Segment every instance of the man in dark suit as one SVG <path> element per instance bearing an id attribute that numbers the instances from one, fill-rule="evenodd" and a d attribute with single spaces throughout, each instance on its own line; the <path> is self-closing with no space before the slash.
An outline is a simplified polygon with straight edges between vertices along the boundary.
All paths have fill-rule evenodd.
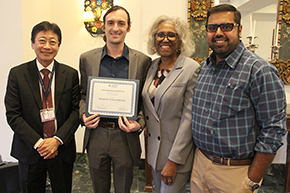
<path id="1" fill-rule="evenodd" d="M 125 193 L 129 193 L 133 178 L 133 165 L 137 165 L 140 159 L 141 150 L 139 138 L 139 134 L 144 126 L 144 118 L 140 110 L 136 120 L 129 120 L 124 116 L 115 119 L 109 118 L 101 118 L 99 113 L 89 116 L 85 116 L 85 109 L 87 89 L 87 81 L 89 76 L 93 76 L 130 79 L 140 79 L 139 94 L 142 89 L 148 68 L 151 62 L 150 58 L 144 54 L 130 48 L 124 43 L 126 35 L 130 30 L 131 25 L 129 13 L 122 7 L 118 6 L 114 6 L 105 13 L 104 18 L 104 27 L 106 45 L 102 48 L 97 48 L 82 54 L 80 58 L 81 86 L 80 117 L 86 127 L 84 142 L 84 147 L 87 151 L 89 160 L 90 172 L 93 184 L 94 192 L 106 193 L 110 193 L 111 177 L 111 161 L 113 165 L 114 186 L 115 192 Z"/>
<path id="2" fill-rule="evenodd" d="M 76 155 L 75 141 L 74 134 L 79 125 L 79 108 L 78 106 L 80 97 L 78 72 L 74 69 L 66 65 L 59 63 L 54 59 L 58 52 L 61 41 L 61 32 L 59 27 L 55 24 L 44 21 L 34 26 L 31 33 L 31 45 L 36 54 L 36 59 L 12 68 L 9 74 L 5 98 L 6 114 L 8 123 L 14 132 L 11 155 L 19 160 L 19 166 L 21 190 L 22 193 L 36 193 L 45 192 L 47 171 L 49 175 L 53 192 L 62 193 L 71 192 L 73 163 L 75 159 Z"/>

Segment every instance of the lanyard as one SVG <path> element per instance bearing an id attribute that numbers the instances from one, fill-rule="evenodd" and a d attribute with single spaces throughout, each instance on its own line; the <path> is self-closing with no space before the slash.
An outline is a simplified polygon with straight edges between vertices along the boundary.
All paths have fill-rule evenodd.
<path id="1" fill-rule="evenodd" d="M 48 88 L 48 90 L 45 89 L 44 83 L 42 78 L 40 74 L 40 71 L 38 71 L 38 75 L 40 83 L 45 95 L 46 99 L 47 102 L 48 98 L 48 97 L 51 90 L 51 86 L 54 73 L 55 67 L 55 66 L 54 64 L 52 69 L 51 76 L 51 77 L 49 81 Z"/>

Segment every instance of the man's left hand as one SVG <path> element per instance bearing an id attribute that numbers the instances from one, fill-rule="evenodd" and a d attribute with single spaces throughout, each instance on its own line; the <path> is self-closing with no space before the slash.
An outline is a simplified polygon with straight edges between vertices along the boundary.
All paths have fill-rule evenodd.
<path id="1" fill-rule="evenodd" d="M 38 153 L 45 159 L 49 159 L 54 158 L 57 154 L 57 150 L 60 144 L 60 141 L 53 137 L 49 138 L 45 138 L 40 144 L 37 149 Z"/>
<path id="2" fill-rule="evenodd" d="M 142 128 L 141 127 L 141 126 L 137 121 L 133 120 L 128 120 L 125 115 L 122 115 L 122 117 L 119 117 L 118 122 L 118 124 L 120 128 L 121 129 L 128 133 L 128 132 L 132 132 L 137 131 Z M 123 121 L 122 119 L 123 117 Z"/>

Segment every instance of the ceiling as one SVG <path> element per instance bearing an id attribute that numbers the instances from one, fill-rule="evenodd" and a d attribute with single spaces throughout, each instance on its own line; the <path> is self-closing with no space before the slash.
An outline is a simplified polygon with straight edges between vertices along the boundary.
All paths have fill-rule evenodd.
<path id="1" fill-rule="evenodd" d="M 220 4 L 222 4 L 226 3 L 234 5 L 240 12 L 245 12 L 264 13 L 277 13 L 278 3 L 279 0 L 220 0 Z"/>

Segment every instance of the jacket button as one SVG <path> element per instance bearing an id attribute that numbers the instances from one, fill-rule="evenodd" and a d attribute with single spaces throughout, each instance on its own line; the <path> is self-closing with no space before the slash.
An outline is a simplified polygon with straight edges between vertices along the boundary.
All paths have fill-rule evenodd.
<path id="1" fill-rule="evenodd" d="M 146 116 L 146 119 L 149 120 L 149 118 L 150 117 Z"/>
<path id="2" fill-rule="evenodd" d="M 151 133 L 148 133 L 148 136 L 151 137 Z"/>
<path id="3" fill-rule="evenodd" d="M 157 139 L 160 141 L 160 137 L 159 135 Z"/>

